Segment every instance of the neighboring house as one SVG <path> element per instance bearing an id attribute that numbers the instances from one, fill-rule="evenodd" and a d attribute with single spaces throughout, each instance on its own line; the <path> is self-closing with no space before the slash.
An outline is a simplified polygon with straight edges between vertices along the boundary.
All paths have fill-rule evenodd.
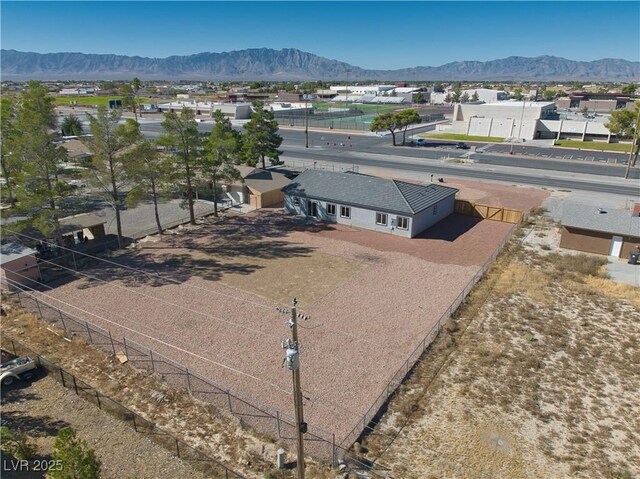
<path id="1" fill-rule="evenodd" d="M 333 222 L 394 234 L 410 238 L 418 235 L 438 222 L 453 213 L 457 189 L 436 184 L 417 184 L 348 172 L 342 173 L 317 170 L 306 170 L 287 186 L 283 189 L 285 197 L 285 207 L 288 212 Z"/>
<path id="2" fill-rule="evenodd" d="M 282 173 L 250 167 L 242 165 L 235 166 L 240 172 L 241 180 L 224 186 L 226 197 L 231 200 L 233 204 L 248 204 L 255 208 L 261 208 L 281 206 L 284 200 L 284 194 L 281 189 L 290 183 L 290 179 Z"/>
<path id="3" fill-rule="evenodd" d="M 18 243 L 8 243 L 2 245 L 0 249 L 0 265 L 4 277 L 8 280 L 17 283 L 29 286 L 34 286 L 40 279 L 40 272 L 37 263 L 36 255 L 37 251 Z"/>
<path id="4" fill-rule="evenodd" d="M 622 258 L 626 258 L 630 252 L 640 243 L 640 205 L 636 204 L 634 210 L 604 209 L 589 205 L 568 204 L 564 206 L 561 221 L 562 226 L 560 247 L 564 248 Z"/>

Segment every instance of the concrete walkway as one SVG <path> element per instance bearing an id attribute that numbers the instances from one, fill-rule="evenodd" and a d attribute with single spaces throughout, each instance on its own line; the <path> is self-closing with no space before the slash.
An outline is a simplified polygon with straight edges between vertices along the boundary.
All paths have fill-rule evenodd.
<path id="1" fill-rule="evenodd" d="M 625 260 L 615 257 L 608 257 L 607 271 L 612 280 L 622 283 L 631 285 L 636 287 L 640 287 L 640 264 L 636 265 L 629 264 L 625 258 Z"/>

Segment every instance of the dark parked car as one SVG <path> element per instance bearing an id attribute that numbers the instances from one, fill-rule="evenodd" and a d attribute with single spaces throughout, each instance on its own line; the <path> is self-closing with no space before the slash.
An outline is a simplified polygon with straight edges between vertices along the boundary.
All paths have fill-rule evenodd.
<path id="1" fill-rule="evenodd" d="M 463 142 L 460 142 L 456 144 L 456 149 L 468 149 L 470 148 L 467 144 Z"/>
<path id="2" fill-rule="evenodd" d="M 417 139 L 415 142 L 416 146 L 426 146 L 428 145 L 427 140 L 423 139 Z"/>

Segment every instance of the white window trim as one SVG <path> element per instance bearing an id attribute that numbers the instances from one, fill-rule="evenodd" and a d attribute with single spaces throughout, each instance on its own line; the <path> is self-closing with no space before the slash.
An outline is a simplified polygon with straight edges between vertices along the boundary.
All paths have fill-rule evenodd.
<path id="1" fill-rule="evenodd" d="M 327 214 L 330 216 L 336 216 L 337 212 L 337 205 L 332 203 L 327 203 Z M 334 211 L 332 214 L 330 211 L 329 212 L 330 206 L 332 206 Z"/>
<path id="2" fill-rule="evenodd" d="M 397 226 L 398 229 L 403 230 L 408 230 L 409 224 L 409 218 L 407 217 L 401 216 L 397 216 L 396 220 Z M 406 220 L 406 227 L 402 227 L 401 224 L 401 220 Z"/>
<path id="3" fill-rule="evenodd" d="M 351 219 L 351 208 L 347 206 L 341 206 L 340 209 L 340 217 L 343 218 L 347 219 Z M 343 214 L 343 209 L 346 209 L 348 212 L 347 216 Z"/>
<path id="4" fill-rule="evenodd" d="M 388 226 L 388 216 L 386 213 L 376 212 L 376 225 L 384 226 Z M 379 215 L 384 217 L 384 222 L 380 222 L 378 221 L 378 217 Z"/>

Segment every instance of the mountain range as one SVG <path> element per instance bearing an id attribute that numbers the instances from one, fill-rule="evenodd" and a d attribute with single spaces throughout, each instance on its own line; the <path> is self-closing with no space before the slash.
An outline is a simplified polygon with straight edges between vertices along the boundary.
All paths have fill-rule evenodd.
<path id="1" fill-rule="evenodd" d="M 108 54 L 54 53 L 43 54 L 2 49 L 0 53 L 2 80 L 125 80 L 136 76 L 143 80 L 166 80 L 227 81 L 234 80 L 307 81 L 311 80 L 436 81 L 491 81 L 527 80 L 540 81 L 637 81 L 640 77 L 640 62 L 609 58 L 586 62 L 570 60 L 553 56 L 525 57 L 514 56 L 490 61 L 459 61 L 436 67 L 424 66 L 394 70 L 375 70 L 362 68 L 295 49 L 278 50 L 262 48 L 218 53 L 208 52 L 185 56 L 172 56 L 165 58 L 152 58 Z"/>

